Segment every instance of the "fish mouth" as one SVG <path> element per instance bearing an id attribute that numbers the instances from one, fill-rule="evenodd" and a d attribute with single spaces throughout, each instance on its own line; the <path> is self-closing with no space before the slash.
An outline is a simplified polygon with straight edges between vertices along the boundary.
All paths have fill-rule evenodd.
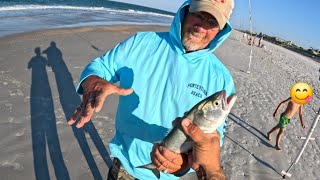
<path id="1" fill-rule="evenodd" d="M 222 95 L 222 109 L 225 111 L 229 111 L 233 105 L 234 105 L 237 98 L 238 97 L 234 94 L 230 95 L 227 99 L 226 94 L 226 93 L 224 90 L 221 95 Z"/>

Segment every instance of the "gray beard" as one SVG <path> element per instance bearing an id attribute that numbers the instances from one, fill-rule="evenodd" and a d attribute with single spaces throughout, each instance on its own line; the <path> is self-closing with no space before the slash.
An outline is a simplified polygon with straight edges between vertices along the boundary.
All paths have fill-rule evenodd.
<path id="1" fill-rule="evenodd" d="M 187 51 L 194 51 L 198 50 L 200 45 L 198 44 L 200 43 L 196 43 L 191 40 L 188 38 L 189 34 L 187 33 L 185 33 L 182 38 L 182 43 L 186 50 Z"/>

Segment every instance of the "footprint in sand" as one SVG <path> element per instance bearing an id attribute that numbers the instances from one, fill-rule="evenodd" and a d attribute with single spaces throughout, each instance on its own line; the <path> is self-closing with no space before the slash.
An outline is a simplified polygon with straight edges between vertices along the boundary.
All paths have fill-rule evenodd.
<path id="1" fill-rule="evenodd" d="M 17 162 L 15 162 L 23 157 L 23 154 L 21 153 L 18 154 L 16 154 L 15 157 L 14 156 L 11 160 L 7 160 L 3 161 L 0 163 L 2 167 L 9 168 L 13 168 L 11 169 L 16 170 L 20 171 L 24 170 L 24 168 L 22 164 Z"/>
<path id="2" fill-rule="evenodd" d="M 18 132 L 14 135 L 18 137 L 19 137 L 24 135 L 25 133 L 25 128 L 24 128 L 20 131 L 22 132 Z"/>

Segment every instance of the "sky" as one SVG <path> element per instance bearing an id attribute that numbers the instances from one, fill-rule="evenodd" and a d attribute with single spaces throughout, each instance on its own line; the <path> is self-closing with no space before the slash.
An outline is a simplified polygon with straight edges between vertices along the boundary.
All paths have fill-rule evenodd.
<path id="1" fill-rule="evenodd" d="M 250 18 L 249 1 L 250 1 L 251 5 L 252 28 L 253 32 L 262 33 L 292 41 L 297 45 L 307 49 L 311 47 L 316 49 L 320 49 L 320 0 L 240 0 L 235 0 L 235 6 L 230 21 L 233 28 L 250 30 Z M 131 0 L 113 0 L 116 1 L 123 2 L 145 6 L 168 11 L 172 12 L 176 12 L 180 6 L 185 0 Z"/>

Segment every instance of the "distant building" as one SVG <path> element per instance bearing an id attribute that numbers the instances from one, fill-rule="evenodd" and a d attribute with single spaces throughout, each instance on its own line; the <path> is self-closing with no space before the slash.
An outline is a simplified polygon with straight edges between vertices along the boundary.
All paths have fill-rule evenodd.
<path id="1" fill-rule="evenodd" d="M 276 37 L 277 38 L 275 38 L 277 42 L 279 42 L 284 45 L 291 46 L 297 46 L 292 42 L 294 41 L 287 41 L 287 40 Z"/>
<path id="2" fill-rule="evenodd" d="M 286 40 L 276 37 L 275 36 L 276 41 L 283 43 L 287 42 L 286 41 Z"/>

